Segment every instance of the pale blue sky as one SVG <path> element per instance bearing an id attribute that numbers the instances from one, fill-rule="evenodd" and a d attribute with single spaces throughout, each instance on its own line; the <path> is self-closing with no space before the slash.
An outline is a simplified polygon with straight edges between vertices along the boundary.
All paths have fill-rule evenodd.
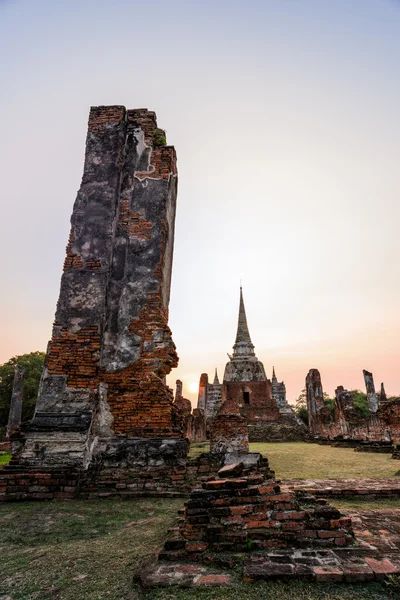
<path id="1" fill-rule="evenodd" d="M 203 371 L 222 370 L 235 337 L 239 281 L 242 276 L 250 329 L 257 352 L 270 376 L 273 363 L 288 386 L 290 400 L 300 393 L 308 368 L 320 368 L 327 392 L 338 385 L 362 387 L 362 367 L 374 371 L 377 384 L 384 379 L 389 393 L 400 393 L 399 362 L 400 316 L 399 209 L 400 3 L 389 0 L 298 0 L 108 1 L 0 0 L 0 104 L 1 126 L 0 163 L 2 167 L 0 339 L 0 362 L 15 354 L 45 348 L 51 332 L 72 207 L 81 179 L 89 105 L 112 104 L 153 109 L 178 154 L 179 191 L 170 323 L 182 362 L 169 379 L 183 378 L 186 393 Z"/>

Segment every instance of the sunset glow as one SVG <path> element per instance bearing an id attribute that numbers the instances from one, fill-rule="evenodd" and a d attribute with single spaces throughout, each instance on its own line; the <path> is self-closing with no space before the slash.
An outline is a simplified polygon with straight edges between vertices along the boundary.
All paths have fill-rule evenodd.
<path id="1" fill-rule="evenodd" d="M 3 118 L 1 153 L 3 201 L 2 205 L 0 325 L 0 364 L 16 354 L 46 349 L 52 328 L 73 204 L 81 178 L 89 106 L 115 103 L 155 110 L 178 156 L 179 184 L 169 322 L 181 362 L 166 379 L 172 389 L 177 379 L 183 380 L 183 394 L 196 406 L 200 373 L 206 372 L 212 380 L 216 366 L 221 380 L 236 331 L 238 287 L 243 277 L 247 315 L 255 351 L 270 378 L 273 364 L 279 380 L 286 383 L 288 400 L 293 403 L 302 389 L 309 368 L 319 368 L 325 390 L 332 395 L 336 386 L 364 389 L 362 369 L 372 370 L 377 387 L 383 380 L 388 394 L 400 394 L 400 310 L 399 168 L 400 140 L 398 58 L 400 54 L 400 3 L 381 0 L 352 0 L 313 0 L 297 2 L 253 0 L 250 11 L 245 1 L 147 2 L 146 10 L 157 17 L 151 20 L 151 44 L 148 26 L 134 27 L 143 4 L 115 0 L 110 17 L 110 3 L 102 0 L 60 2 L 20 0 L 1 4 L 0 35 L 2 80 L 7 82 L 7 93 L 0 96 Z"/>

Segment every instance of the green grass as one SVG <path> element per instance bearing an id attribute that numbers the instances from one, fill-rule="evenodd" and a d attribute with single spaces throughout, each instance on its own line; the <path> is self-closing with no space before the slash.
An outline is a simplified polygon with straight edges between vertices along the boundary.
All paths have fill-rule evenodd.
<path id="1" fill-rule="evenodd" d="M 182 506 L 182 500 L 146 499 L 124 501 L 107 499 L 94 501 L 31 502 L 0 505 L 0 594 L 15 600 L 137 600 L 141 597 L 139 589 L 133 582 L 146 562 L 155 560 L 155 555 L 161 548 L 167 535 L 167 529 L 175 522 L 177 510 Z M 234 585 L 228 588 L 176 589 L 161 589 L 151 590 L 142 596 L 143 600 L 370 600 L 392 600 L 397 594 L 391 595 L 390 588 L 379 584 L 357 585 L 326 585 L 295 582 L 288 584 L 279 582 L 244 584 L 233 571 Z"/>
<path id="2" fill-rule="evenodd" d="M 144 596 L 145 599 L 154 600 L 386 600 L 397 597 L 390 595 L 389 589 L 385 590 L 381 584 L 355 585 L 314 584 L 298 582 L 287 583 L 279 582 L 264 582 L 251 584 L 239 583 L 232 588 L 200 589 L 187 589 L 183 590 L 161 589 L 155 590 Z"/>
<path id="3" fill-rule="evenodd" d="M 356 453 L 352 448 L 341 448 L 301 442 L 294 442 L 290 443 L 250 443 L 250 452 L 260 452 L 269 459 L 270 466 L 275 472 L 277 478 L 321 479 L 326 478 L 380 478 L 395 477 L 399 474 L 397 461 L 393 461 L 390 454 Z M 196 458 L 200 453 L 209 451 L 209 442 L 193 443 L 190 450 L 190 457 Z"/>
<path id="4" fill-rule="evenodd" d="M 161 547 L 167 535 L 167 529 L 175 522 L 177 511 L 182 505 L 182 500 L 167 500 L 141 499 L 136 501 L 85 501 L 20 503 L 0 505 L 0 592 L 9 594 L 13 600 L 36 600 L 50 597 L 60 600 L 96 600 L 100 599 L 119 600 L 130 597 L 133 573 Z"/>
<path id="5" fill-rule="evenodd" d="M 148 560 L 154 560 L 166 537 L 168 528 L 174 524 L 178 508 L 183 505 L 183 500 L 149 499 L 123 501 L 113 500 L 14 503 L 0 506 L 0 599 L 3 593 L 13 600 L 131 600 L 139 599 L 139 591 L 133 587 L 132 578 Z M 282 444 L 251 444 L 251 450 L 260 451 L 267 456 L 278 477 L 320 478 L 325 477 L 392 477 L 398 468 L 388 455 L 355 453 L 351 450 L 301 443 Z M 233 587 L 179 590 L 161 589 L 148 592 L 143 598 L 151 600 L 385 600 L 396 598 L 398 582 L 393 583 L 392 588 L 378 584 L 358 585 L 316 585 L 298 582 L 288 584 L 276 582 L 270 583 L 245 584 L 237 579 Z M 371 510 L 387 508 L 398 508 L 398 501 L 386 499 L 364 501 L 356 498 L 334 501 L 335 505 L 344 510 Z M 192 444 L 191 456 L 208 451 L 208 444 Z"/>
<path id="6" fill-rule="evenodd" d="M 208 453 L 210 449 L 210 443 L 208 442 L 196 442 L 191 444 L 190 448 L 189 455 L 190 458 L 195 459 L 203 453 Z"/>
<path id="7" fill-rule="evenodd" d="M 362 453 L 356 453 L 352 448 L 340 448 L 324 445 L 296 442 L 298 443 L 256 443 L 250 444 L 250 450 L 259 452 L 268 457 L 271 468 L 274 469 L 278 478 L 298 478 L 302 479 L 325 478 L 380 478 L 395 477 L 398 470 L 397 461 L 393 461 L 390 454 Z"/>
<path id="8" fill-rule="evenodd" d="M 0 455 L 0 468 L 8 463 L 11 459 L 11 454 L 4 454 Z"/>

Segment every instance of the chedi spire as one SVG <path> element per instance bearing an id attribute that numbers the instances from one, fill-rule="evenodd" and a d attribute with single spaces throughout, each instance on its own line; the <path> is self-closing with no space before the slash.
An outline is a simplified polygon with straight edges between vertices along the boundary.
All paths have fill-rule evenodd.
<path id="1" fill-rule="evenodd" d="M 234 352 L 233 357 L 241 358 L 246 357 L 251 357 L 255 356 L 254 349 L 254 345 L 252 344 L 249 332 L 246 315 L 243 297 L 242 287 L 240 287 L 240 300 L 239 307 L 238 324 L 236 338 L 235 343 L 233 347 Z"/>

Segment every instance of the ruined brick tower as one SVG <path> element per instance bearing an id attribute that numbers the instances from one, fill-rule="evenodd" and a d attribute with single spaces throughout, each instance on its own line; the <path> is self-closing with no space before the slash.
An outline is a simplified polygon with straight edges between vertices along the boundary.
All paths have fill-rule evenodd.
<path id="1" fill-rule="evenodd" d="M 169 443 L 169 456 L 186 454 L 181 432 L 174 418 L 173 398 L 164 378 L 179 361 L 168 324 L 168 318 L 177 190 L 177 167 L 174 147 L 166 145 L 165 133 L 157 127 L 156 114 L 146 109 L 128 110 L 121 106 L 101 106 L 90 109 L 83 178 L 75 203 L 71 220 L 71 228 L 52 336 L 49 344 L 34 417 L 26 433 L 26 446 L 19 462 L 32 466 L 67 466 L 85 469 L 95 456 L 126 455 L 135 451 L 135 440 L 159 440 L 161 444 Z"/>

